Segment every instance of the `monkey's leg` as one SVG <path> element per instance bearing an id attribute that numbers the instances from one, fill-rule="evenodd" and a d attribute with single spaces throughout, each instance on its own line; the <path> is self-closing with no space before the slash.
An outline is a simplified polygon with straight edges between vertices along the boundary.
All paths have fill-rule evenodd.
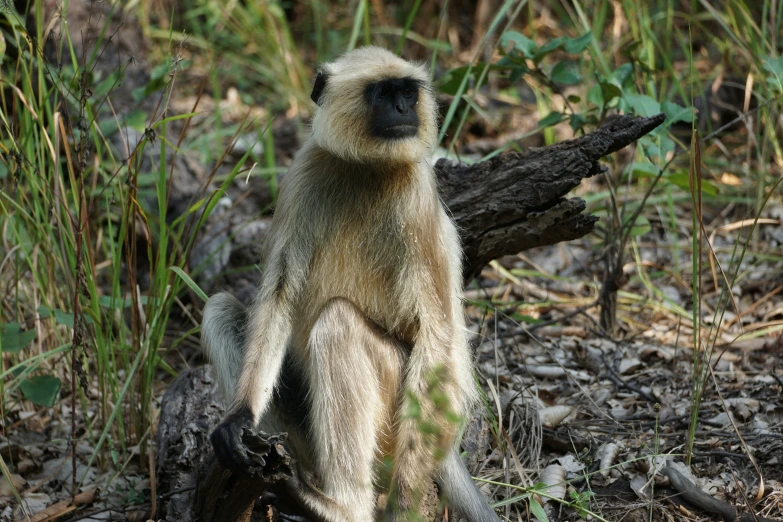
<path id="1" fill-rule="evenodd" d="M 397 399 L 403 364 L 402 348 L 397 342 L 384 335 L 350 301 L 336 297 L 326 304 L 310 333 L 308 348 L 309 360 L 304 362 L 309 378 L 309 394 L 311 406 L 311 435 L 316 471 L 321 479 L 323 492 L 343 508 L 348 517 L 334 519 L 355 522 L 368 522 L 374 519 L 376 497 L 373 474 L 379 444 L 383 444 L 392 431 L 392 420 Z"/>

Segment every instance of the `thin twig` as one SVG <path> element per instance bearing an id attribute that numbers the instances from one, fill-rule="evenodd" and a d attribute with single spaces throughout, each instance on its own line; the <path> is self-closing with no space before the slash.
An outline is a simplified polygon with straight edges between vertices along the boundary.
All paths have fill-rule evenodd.
<path id="1" fill-rule="evenodd" d="M 641 388 L 625 381 L 617 374 L 607 360 L 605 354 L 602 353 L 602 359 L 609 373 L 609 378 L 618 386 L 629 390 L 639 395 L 652 404 L 664 404 L 653 392 L 648 392 Z"/>

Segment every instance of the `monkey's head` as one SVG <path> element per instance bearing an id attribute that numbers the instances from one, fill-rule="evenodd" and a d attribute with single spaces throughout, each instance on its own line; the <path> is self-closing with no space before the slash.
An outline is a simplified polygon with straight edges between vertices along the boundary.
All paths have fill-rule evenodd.
<path id="1" fill-rule="evenodd" d="M 435 145 L 437 135 L 436 106 L 431 90 L 428 71 L 422 66 L 405 61 L 387 50 L 376 47 L 365 47 L 346 53 L 333 62 L 323 64 L 316 78 L 311 97 L 317 106 L 313 121 L 313 138 L 318 145 L 337 156 L 350 161 L 366 162 L 383 161 L 416 162 L 429 157 Z"/>

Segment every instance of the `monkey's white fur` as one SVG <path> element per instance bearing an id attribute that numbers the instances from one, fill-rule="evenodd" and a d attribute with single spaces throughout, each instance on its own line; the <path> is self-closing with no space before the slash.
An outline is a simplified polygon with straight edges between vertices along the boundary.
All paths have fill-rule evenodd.
<path id="1" fill-rule="evenodd" d="M 439 447 L 453 444 L 455 427 L 449 424 L 430 398 L 433 372 L 441 372 L 439 388 L 448 398 L 450 411 L 465 417 L 476 400 L 462 307 L 461 250 L 456 229 L 440 203 L 430 158 L 437 134 L 436 110 L 427 70 L 378 47 L 356 49 L 321 67 L 327 78 L 314 118 L 312 136 L 299 151 L 283 182 L 264 257 L 264 271 L 257 299 L 248 312 L 232 297 L 223 293 L 210 298 L 204 310 L 202 338 L 205 351 L 217 370 L 221 389 L 235 410 L 248 405 L 256 421 L 269 431 L 289 431 L 292 450 L 302 467 L 313 473 L 320 491 L 303 486 L 297 494 L 328 521 L 365 522 L 374 520 L 378 459 L 389 454 L 394 460 L 390 495 L 402 512 L 386 512 L 393 520 L 406 520 L 405 509 L 414 509 L 427 483 L 440 469 L 440 482 L 450 500 L 473 522 L 495 522 L 499 520 L 481 497 L 453 448 L 439 464 L 435 457 Z M 371 135 L 365 88 L 371 83 L 394 78 L 412 78 L 421 85 L 416 110 L 420 124 L 417 136 L 384 141 Z M 310 407 L 306 431 L 285 421 L 285 406 L 273 402 L 273 390 L 279 384 L 284 358 L 303 379 Z M 438 428 L 435 442 L 423 433 L 416 420 L 405 416 L 409 392 L 420 403 L 421 419 Z"/>

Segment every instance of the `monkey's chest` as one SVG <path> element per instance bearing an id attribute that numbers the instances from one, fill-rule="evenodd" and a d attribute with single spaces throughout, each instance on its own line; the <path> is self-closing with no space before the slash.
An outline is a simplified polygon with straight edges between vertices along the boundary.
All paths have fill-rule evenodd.
<path id="1" fill-rule="evenodd" d="M 417 264 L 417 253 L 412 239 L 406 236 L 406 227 L 384 223 L 362 223 L 363 226 L 340 226 L 334 228 L 334 233 L 323 239 L 314 252 L 307 284 L 311 307 L 315 310 L 322 308 L 330 299 L 338 297 L 348 299 L 368 317 L 386 331 L 409 338 L 416 322 L 415 311 L 415 301 L 411 295 L 410 267 Z"/>

